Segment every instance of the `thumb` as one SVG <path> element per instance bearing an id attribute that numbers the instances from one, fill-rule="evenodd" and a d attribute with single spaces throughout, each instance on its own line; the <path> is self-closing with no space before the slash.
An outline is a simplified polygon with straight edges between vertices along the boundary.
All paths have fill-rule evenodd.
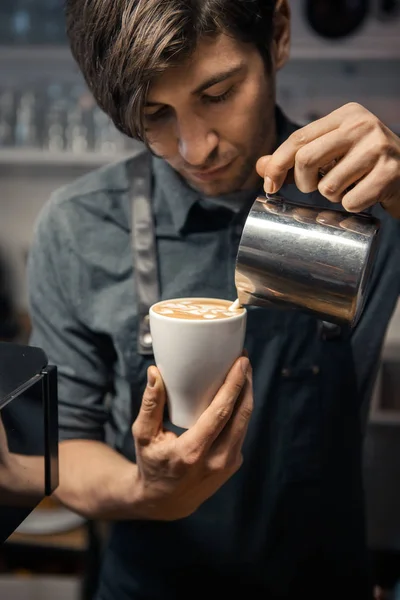
<path id="1" fill-rule="evenodd" d="M 257 172 L 260 177 L 264 178 L 266 174 L 266 169 L 268 164 L 271 159 L 270 155 L 266 156 L 264 156 L 259 159 L 256 164 L 256 168 Z"/>
<path id="2" fill-rule="evenodd" d="M 289 184 L 295 183 L 294 168 L 290 169 L 282 175 L 282 173 L 275 173 L 273 168 L 272 155 L 262 157 L 257 161 L 256 168 L 258 175 L 264 179 L 265 179 L 265 191 L 268 193 L 277 193 L 284 183 Z M 269 182 L 266 181 L 268 177 Z M 270 186 L 272 181 L 272 187 Z"/>
<path id="3" fill-rule="evenodd" d="M 132 433 L 136 440 L 143 443 L 150 442 L 163 428 L 163 417 L 166 400 L 166 394 L 164 384 L 159 370 L 152 365 L 147 372 L 148 379 L 146 388 L 143 395 L 141 406 L 138 416 L 132 427 Z"/>

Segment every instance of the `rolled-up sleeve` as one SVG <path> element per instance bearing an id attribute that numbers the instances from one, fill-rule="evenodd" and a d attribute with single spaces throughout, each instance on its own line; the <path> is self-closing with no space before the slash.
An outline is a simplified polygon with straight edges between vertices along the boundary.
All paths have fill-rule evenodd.
<path id="1" fill-rule="evenodd" d="M 112 379 L 112 371 L 110 363 L 110 341 L 91 331 L 77 317 L 75 308 L 79 298 L 78 280 L 79 258 L 72 250 L 68 233 L 68 219 L 65 209 L 55 201 L 50 201 L 43 210 L 36 225 L 28 262 L 28 278 L 29 308 L 32 325 L 31 345 L 42 348 L 46 353 L 50 363 L 58 367 L 58 384 L 60 440 L 79 439 L 104 440 L 104 426 L 108 419 L 108 412 L 105 401 L 106 396 L 111 387 Z"/>

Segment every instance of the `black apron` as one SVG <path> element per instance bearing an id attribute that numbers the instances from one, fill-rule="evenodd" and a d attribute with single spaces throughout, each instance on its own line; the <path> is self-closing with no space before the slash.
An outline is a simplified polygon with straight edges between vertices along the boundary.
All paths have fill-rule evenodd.
<path id="1" fill-rule="evenodd" d="M 164 551 L 174 553 L 174 544 L 179 545 L 179 533 L 180 523 L 157 523 L 136 521 L 131 524 L 122 522 L 114 524 L 109 553 L 106 553 L 98 600 L 117 600 L 116 595 L 124 600 L 142 600 L 149 598 L 178 599 L 177 595 L 171 597 L 163 587 L 167 582 L 158 581 L 158 567 L 163 564 L 154 543 L 158 539 L 162 545 L 161 557 Z M 131 173 L 132 247 L 135 291 L 138 310 L 138 326 L 137 351 L 139 355 L 150 358 L 153 354 L 149 322 L 149 308 L 160 299 L 161 294 L 152 203 L 151 155 L 145 153 L 133 161 Z M 349 332 L 324 324 L 320 324 L 322 330 L 320 336 L 328 342 L 323 361 L 326 365 L 322 396 L 328 396 L 335 387 L 336 368 L 348 370 L 347 390 L 352 389 L 356 394 L 353 369 L 348 367 L 352 361 L 350 343 L 341 344 L 341 338 L 349 336 Z M 222 592 L 230 594 L 240 589 L 252 600 L 259 597 L 268 600 L 279 598 L 292 598 L 296 595 L 267 593 L 264 587 L 257 589 L 257 584 L 248 586 L 250 579 L 241 587 L 241 572 L 238 565 L 236 576 L 231 572 L 221 580 L 220 574 L 213 576 L 212 570 L 206 574 L 201 568 L 199 572 L 189 571 L 181 574 L 184 589 L 189 590 L 194 581 L 199 587 L 204 579 L 204 593 L 217 587 L 223 581 Z M 329 552 L 320 559 L 329 565 L 326 584 L 323 590 L 326 599 L 337 598 L 336 592 L 331 596 L 328 592 L 330 586 L 334 589 L 336 583 L 341 590 L 343 583 L 341 576 L 335 582 L 335 556 L 329 557 Z M 335 499 L 337 491 L 330 477 L 323 477 L 322 487 L 323 492 L 319 507 L 324 515 L 329 515 L 332 509 L 326 499 Z M 333 405 L 336 414 L 325 415 L 329 421 L 321 424 L 327 434 L 325 443 L 329 444 L 330 420 L 344 421 L 338 414 L 347 409 L 345 394 L 340 394 Z M 120 453 L 130 460 L 135 461 L 135 451 L 130 424 Z M 362 567 L 359 573 L 354 573 L 354 588 L 359 590 L 358 598 L 368 598 Z M 319 598 L 320 588 L 310 589 L 310 582 L 314 581 L 313 575 L 307 571 L 304 582 L 298 582 L 300 588 L 309 589 L 309 598 Z M 156 556 L 152 565 L 141 558 L 141 544 L 150 545 Z M 139 390 L 132 381 L 131 389 L 132 421 L 136 418 Z M 345 425 L 350 432 L 346 437 L 357 435 L 357 426 L 354 413 Z M 331 473 L 337 465 L 327 463 L 322 466 L 323 473 Z M 327 539 L 334 537 L 334 533 L 326 526 Z M 359 555 L 361 549 L 357 547 L 349 550 L 353 554 Z M 355 528 L 362 525 L 362 519 L 357 515 Z M 284 561 L 282 561 L 283 576 L 276 579 L 284 581 Z M 130 569 L 124 563 L 129 555 Z M 151 549 L 143 548 L 146 557 Z M 316 556 L 315 565 L 318 571 L 318 560 Z M 363 534 L 357 534 L 358 541 Z M 165 421 L 169 425 L 167 413 Z M 346 451 L 343 446 L 344 460 Z M 359 488 L 358 482 L 352 482 Z"/>

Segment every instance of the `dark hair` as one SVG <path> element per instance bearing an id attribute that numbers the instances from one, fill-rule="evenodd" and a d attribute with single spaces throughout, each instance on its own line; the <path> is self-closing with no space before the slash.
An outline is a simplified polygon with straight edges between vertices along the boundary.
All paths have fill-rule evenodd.
<path id="1" fill-rule="evenodd" d="M 149 86 L 155 76 L 188 57 L 195 51 L 198 41 L 205 36 L 213 36 L 224 32 L 246 43 L 252 43 L 260 52 L 266 65 L 270 67 L 270 49 L 273 33 L 276 0 L 66 0 L 67 31 L 72 52 L 98 105 L 110 116 L 118 129 L 129 136 L 144 140 L 142 117 Z"/>

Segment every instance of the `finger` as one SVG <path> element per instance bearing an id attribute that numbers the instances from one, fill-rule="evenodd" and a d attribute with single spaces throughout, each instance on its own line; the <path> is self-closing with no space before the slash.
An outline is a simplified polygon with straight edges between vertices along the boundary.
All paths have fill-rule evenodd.
<path id="1" fill-rule="evenodd" d="M 355 185 L 349 192 L 345 194 L 342 200 L 343 207 L 350 212 L 358 213 L 378 203 L 382 203 L 383 207 L 390 205 L 393 198 L 397 197 L 397 205 L 398 203 L 398 194 L 387 192 L 384 196 L 382 190 L 382 181 L 386 181 L 379 169 L 375 169 Z"/>
<path id="2" fill-rule="evenodd" d="M 343 134 L 338 130 L 335 130 L 314 140 L 300 149 L 296 154 L 294 171 L 296 184 L 299 190 L 304 193 L 310 193 L 318 189 L 321 177 L 321 172 L 326 171 L 331 172 L 327 166 L 333 164 L 336 159 L 340 159 L 349 149 L 352 143 L 343 138 Z"/>
<path id="3" fill-rule="evenodd" d="M 148 372 L 148 382 L 143 397 L 139 413 L 132 427 L 132 433 L 135 440 L 144 445 L 150 442 L 163 428 L 163 421 L 164 409 L 166 401 L 166 396 L 164 384 L 161 375 L 156 367 L 149 367 Z"/>
<path id="4" fill-rule="evenodd" d="M 374 169 L 376 161 L 376 156 L 367 149 L 356 146 L 337 163 L 335 167 L 328 172 L 320 181 L 318 185 L 319 192 L 330 201 L 335 202 L 341 201 L 345 192 L 352 186 Z"/>
<path id="5" fill-rule="evenodd" d="M 335 111 L 326 117 L 309 124 L 293 133 L 274 153 L 270 158 L 265 165 L 265 181 L 264 188 L 267 193 L 276 193 L 282 186 L 286 179 L 289 170 L 295 166 L 295 158 L 298 151 L 302 148 L 316 139 L 333 131 L 339 127 L 341 122 Z"/>
<path id="6" fill-rule="evenodd" d="M 253 385 L 252 370 L 250 366 L 247 376 L 245 384 L 236 404 L 229 422 L 219 437 L 214 443 L 210 449 L 210 453 L 222 451 L 225 452 L 229 451 L 234 455 L 241 451 L 242 446 L 247 432 L 253 410 Z"/>
<path id="7" fill-rule="evenodd" d="M 256 170 L 260 177 L 265 178 L 266 174 L 266 166 L 271 157 L 269 156 L 264 156 L 259 159 L 256 164 Z M 295 183 L 294 173 L 294 169 L 292 168 L 288 170 L 284 183 L 287 184 L 291 184 Z M 264 183 L 264 190 L 265 188 L 265 181 Z M 269 193 L 274 193 L 272 192 L 266 192 Z"/>
<path id="8" fill-rule="evenodd" d="M 258 160 L 256 164 L 256 169 L 259 176 L 263 178 L 265 177 L 266 167 L 268 163 L 271 158 L 271 155 L 266 155 L 268 156 L 264 156 L 259 159 Z"/>
<path id="9" fill-rule="evenodd" d="M 184 447 L 184 451 L 191 454 L 198 452 L 204 454 L 218 437 L 229 421 L 233 412 L 236 403 L 246 382 L 246 378 L 250 363 L 247 357 L 242 357 L 237 360 L 228 374 L 224 383 L 209 406 L 200 417 L 193 427 L 180 436 L 179 442 Z"/>

